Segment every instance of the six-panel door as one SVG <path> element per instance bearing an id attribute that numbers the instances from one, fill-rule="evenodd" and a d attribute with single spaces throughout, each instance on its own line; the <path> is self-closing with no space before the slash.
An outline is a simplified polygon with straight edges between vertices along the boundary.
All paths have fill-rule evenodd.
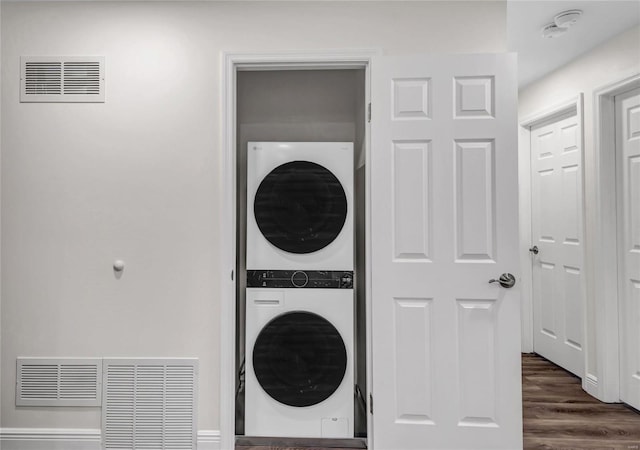
<path id="1" fill-rule="evenodd" d="M 584 302 L 584 264 L 583 260 L 584 244 L 583 235 L 582 162 L 581 133 L 579 119 L 575 111 L 566 116 L 531 129 L 532 224 L 533 245 L 537 246 L 539 253 L 533 257 L 534 351 L 580 377 L 584 376 L 583 332 L 584 320 L 583 308 Z"/>
<path id="2" fill-rule="evenodd" d="M 515 57 L 511 55 L 459 55 L 445 56 L 375 58 L 372 68 L 371 227 L 372 265 L 373 445 L 376 450 L 479 449 L 517 449 L 522 447 L 520 358 L 520 329 L 519 284 L 509 290 L 488 281 L 508 272 L 518 275 L 518 233 Z"/>
<path id="3" fill-rule="evenodd" d="M 616 110 L 617 146 L 616 152 L 618 190 L 618 244 L 619 302 L 621 314 L 620 353 L 621 383 L 620 399 L 640 410 L 640 313 L 640 88 L 615 97 Z"/>

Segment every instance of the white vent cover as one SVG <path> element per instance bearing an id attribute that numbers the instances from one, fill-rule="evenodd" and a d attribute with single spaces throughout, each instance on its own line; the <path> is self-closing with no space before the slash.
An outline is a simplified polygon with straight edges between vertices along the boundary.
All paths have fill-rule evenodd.
<path id="1" fill-rule="evenodd" d="M 105 359 L 103 368 L 104 398 L 102 411 L 103 429 L 103 449 L 152 449 L 175 450 L 196 448 L 196 419 L 197 359 Z"/>
<path id="2" fill-rule="evenodd" d="M 72 358 L 54 359 L 46 358 L 17 358 L 17 379 L 16 406 L 101 406 L 102 386 L 102 359 Z"/>
<path id="3" fill-rule="evenodd" d="M 22 56 L 21 61 L 21 89 L 20 102 L 104 102 L 105 97 L 104 90 L 104 57 L 98 56 Z"/>

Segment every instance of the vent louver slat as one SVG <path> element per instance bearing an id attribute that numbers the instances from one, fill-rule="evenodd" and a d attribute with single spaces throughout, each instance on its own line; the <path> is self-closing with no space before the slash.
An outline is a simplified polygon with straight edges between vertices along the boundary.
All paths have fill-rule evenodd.
<path id="1" fill-rule="evenodd" d="M 105 433 L 105 448 L 124 449 L 134 449 L 134 410 L 135 388 L 135 366 L 131 365 L 106 365 L 106 372 L 107 382 L 105 383 L 106 393 L 105 405 L 106 411 L 105 421 L 108 425 L 108 428 L 102 428 Z"/>
<path id="2" fill-rule="evenodd" d="M 99 63 L 95 62 L 66 62 L 64 65 L 64 94 L 80 95 L 84 94 L 89 95 L 99 95 L 100 91 L 100 70 Z"/>
<path id="3" fill-rule="evenodd" d="M 18 358 L 17 363 L 17 382 L 16 405 L 21 406 L 101 406 L 101 360 L 97 359 L 77 358 L 72 359 Z"/>
<path id="4" fill-rule="evenodd" d="M 22 72 L 20 102 L 104 102 L 104 57 L 94 56 L 82 57 L 78 56 L 70 57 L 54 56 L 30 57 L 21 57 Z"/>
<path id="5" fill-rule="evenodd" d="M 193 404 L 187 401 L 192 394 L 192 387 L 194 383 L 193 374 L 189 367 L 177 366 L 167 368 L 167 396 L 166 401 L 170 419 L 165 424 L 165 441 L 167 448 L 176 449 L 186 449 L 190 447 L 183 445 L 185 437 L 189 435 L 191 425 L 190 421 L 194 413 L 193 408 Z"/>
<path id="6" fill-rule="evenodd" d="M 62 91 L 62 62 L 41 63 L 35 62 L 26 62 L 25 73 L 25 90 L 28 95 L 59 95 Z"/>
<path id="7" fill-rule="evenodd" d="M 62 398 L 91 399 L 95 398 L 98 387 L 98 371 L 97 366 L 91 365 L 77 365 L 73 366 L 65 365 L 60 366 L 60 394 Z"/>
<path id="8" fill-rule="evenodd" d="M 57 365 L 41 365 L 35 364 L 23 366 L 21 376 L 21 384 L 19 394 L 20 398 L 36 401 L 40 399 L 47 400 L 54 400 L 58 398 L 58 369 Z"/>
<path id="9" fill-rule="evenodd" d="M 196 435 L 195 429 L 196 417 L 195 403 L 197 382 L 197 359 L 161 360 L 115 360 L 105 360 L 104 367 L 105 399 L 103 409 L 104 449 L 163 449 L 168 450 L 195 449 Z"/>

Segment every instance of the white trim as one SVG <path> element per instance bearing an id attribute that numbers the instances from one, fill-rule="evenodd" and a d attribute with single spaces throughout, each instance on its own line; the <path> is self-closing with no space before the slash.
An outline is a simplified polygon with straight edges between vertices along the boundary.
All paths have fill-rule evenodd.
<path id="1" fill-rule="evenodd" d="M 200 430 L 197 435 L 197 450 L 220 450 L 220 430 Z"/>
<path id="2" fill-rule="evenodd" d="M 365 414 L 367 417 L 367 447 L 371 450 L 375 449 L 374 443 L 373 421 L 371 415 L 369 402 L 373 394 L 371 390 L 373 383 L 373 367 L 372 362 L 373 358 L 372 335 L 372 312 L 371 295 L 372 291 L 371 250 L 371 165 L 367 162 L 371 161 L 371 125 L 370 118 L 366 119 L 369 110 L 365 112 L 365 187 L 365 273 L 366 281 L 365 285 L 366 293 L 365 299 L 366 321 L 365 333 L 366 349 L 366 370 Z M 365 105 L 370 106 L 372 101 L 371 86 L 371 77 L 374 58 L 370 56 L 365 77 Z"/>
<path id="3" fill-rule="evenodd" d="M 583 94 L 581 93 L 570 98 L 545 108 L 537 112 L 527 116 L 520 121 L 520 126 L 526 128 L 530 128 L 552 120 L 558 117 L 571 114 L 577 112 L 579 107 L 581 106 Z"/>
<path id="4" fill-rule="evenodd" d="M 591 374 L 586 374 L 583 380 L 583 389 L 589 394 L 594 397 L 597 397 L 598 391 L 598 381 L 597 377 Z"/>
<path id="5" fill-rule="evenodd" d="M 576 114 L 580 128 L 579 138 L 582 151 L 581 161 L 583 202 L 582 207 L 582 220 L 583 236 L 586 236 L 585 195 L 585 188 L 584 109 L 583 92 L 577 95 L 520 119 L 519 136 L 519 193 L 520 249 L 522 273 L 522 353 L 530 353 L 534 351 L 533 308 L 533 259 L 529 250 L 532 244 L 532 210 L 531 191 L 532 187 L 531 174 L 531 128 L 567 115 Z M 585 357 L 584 363 L 585 373 L 587 365 L 586 357 L 587 353 L 586 345 L 587 341 L 586 326 L 587 322 L 586 309 L 586 277 L 583 277 L 583 284 L 582 289 L 585 294 L 583 308 L 583 349 Z M 587 263 L 586 253 L 583 249 L 583 265 Z"/>
<path id="6" fill-rule="evenodd" d="M 616 175 L 615 154 L 615 123 L 614 96 L 640 86 L 640 72 L 632 75 L 594 90 L 593 98 L 594 120 L 594 162 L 595 172 L 594 182 L 596 197 L 594 208 L 595 225 L 594 229 L 592 261 L 593 261 L 595 318 L 596 351 L 597 383 L 596 396 L 599 400 L 607 402 L 619 402 L 620 377 L 619 368 L 619 325 L 617 257 Z"/>
<path id="7" fill-rule="evenodd" d="M 101 429 L 57 429 L 35 428 L 2 428 L 0 431 L 0 445 L 3 450 L 101 450 Z"/>
<path id="8" fill-rule="evenodd" d="M 221 258 L 220 262 L 223 279 L 221 286 L 221 307 L 220 318 L 221 324 L 220 371 L 220 448 L 224 450 L 234 449 L 235 427 L 235 301 L 237 276 L 231 277 L 236 265 L 236 71 L 241 70 L 267 70 L 334 69 L 363 68 L 367 69 L 367 103 L 369 99 L 369 70 L 373 56 L 382 53 L 377 50 L 333 50 L 301 53 L 288 52 L 272 53 L 222 53 L 222 60 L 222 132 L 223 158 L 220 177 L 222 184 L 222 210 L 220 227 L 222 239 Z M 367 360 L 370 365 L 371 360 L 370 335 L 370 318 L 368 312 L 367 323 Z M 370 311 L 370 289 L 367 294 L 367 311 Z M 371 386 L 370 374 L 371 370 L 369 365 L 367 377 L 368 388 Z M 366 139 L 368 145 L 369 139 L 369 127 L 367 126 Z M 369 429 L 369 444 L 371 449 L 371 430 Z M 367 185 L 366 192 L 368 197 L 370 187 Z"/>
<path id="9" fill-rule="evenodd" d="M 221 271 L 222 275 L 221 292 L 220 330 L 221 334 L 220 353 L 220 416 L 221 448 L 225 450 L 233 450 L 235 443 L 235 346 L 236 284 L 237 276 L 232 275 L 236 268 L 236 154 L 235 116 L 236 112 L 236 74 L 234 56 L 223 54 L 222 90 L 221 96 L 223 100 L 222 113 L 223 161 L 221 166 L 222 194 L 222 209 L 220 229 L 222 238 L 221 253 Z"/>
<path id="10" fill-rule="evenodd" d="M 521 289 L 521 345 L 523 353 L 533 353 L 533 316 L 532 293 L 532 279 L 531 270 L 527 270 L 531 265 L 531 256 L 529 250 L 532 241 L 531 224 L 531 180 L 530 149 L 530 128 L 526 127 L 521 122 L 518 132 L 518 145 L 519 151 L 518 164 L 519 201 L 520 267 L 522 268 L 520 277 Z"/>
<path id="11" fill-rule="evenodd" d="M 101 450 L 101 429 L 69 429 L 27 428 L 0 428 L 0 446 L 4 450 Z M 220 450 L 220 432 L 216 430 L 202 430 L 197 433 L 197 450 Z"/>

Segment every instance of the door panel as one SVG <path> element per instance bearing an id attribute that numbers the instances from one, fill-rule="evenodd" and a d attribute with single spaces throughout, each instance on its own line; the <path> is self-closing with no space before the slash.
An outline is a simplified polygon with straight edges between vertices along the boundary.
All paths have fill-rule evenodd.
<path id="1" fill-rule="evenodd" d="M 456 262 L 480 260 L 487 262 L 493 261 L 495 236 L 496 232 L 495 228 L 494 207 L 495 199 L 493 166 L 494 168 L 494 144 L 492 140 L 476 141 L 463 140 L 455 142 L 456 149 L 454 156 L 455 171 L 454 182 L 455 198 Z"/>
<path id="2" fill-rule="evenodd" d="M 533 244 L 538 247 L 539 253 L 533 256 L 534 351 L 580 377 L 584 371 L 583 338 L 583 312 L 584 298 L 583 253 L 582 155 L 579 120 L 575 112 L 531 129 L 532 207 L 532 224 Z"/>
<path id="3" fill-rule="evenodd" d="M 519 284 L 508 290 L 488 281 L 507 271 L 518 276 L 517 176 L 515 60 L 512 55 L 461 55 L 418 57 L 376 57 L 372 67 L 371 233 L 372 251 L 372 343 L 373 447 L 377 450 L 522 449 Z"/>
<path id="4" fill-rule="evenodd" d="M 432 204 L 431 193 L 432 189 L 429 185 L 431 165 L 430 141 L 394 142 L 393 155 L 393 190 L 394 194 L 393 203 L 394 231 L 394 258 L 421 261 L 428 260 L 431 246 L 431 210 Z"/>
<path id="5" fill-rule="evenodd" d="M 421 298 L 395 298 L 394 302 L 395 354 L 395 413 L 396 421 L 406 424 L 432 424 L 431 415 L 433 382 L 431 336 L 432 322 L 431 299 Z"/>
<path id="6" fill-rule="evenodd" d="M 620 349 L 621 363 L 621 400 L 640 410 L 640 88 L 615 97 L 616 112 L 617 144 L 616 152 L 618 189 L 618 211 L 619 297 L 621 317 Z"/>

